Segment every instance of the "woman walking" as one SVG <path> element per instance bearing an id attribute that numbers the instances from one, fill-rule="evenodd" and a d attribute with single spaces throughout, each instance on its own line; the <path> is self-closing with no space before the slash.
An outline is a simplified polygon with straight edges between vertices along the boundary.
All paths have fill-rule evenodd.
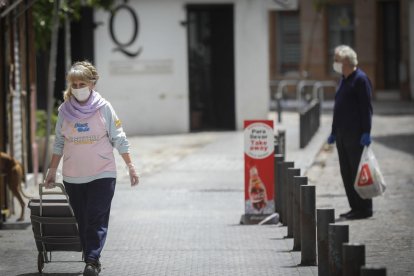
<path id="1" fill-rule="evenodd" d="M 63 156 L 62 176 L 65 187 L 77 221 L 86 264 L 83 275 L 90 276 L 98 275 L 101 270 L 100 255 L 106 240 L 111 203 L 114 194 L 116 181 L 116 169 L 113 148 L 116 148 L 128 167 L 129 171 L 131 186 L 138 185 L 139 179 L 129 153 L 129 143 L 124 132 L 120 121 L 110 103 L 94 90 L 96 83 L 99 78 L 96 68 L 90 63 L 86 61 L 74 63 L 67 75 L 67 89 L 64 93 L 64 102 L 59 108 L 58 119 L 56 126 L 56 137 L 50 165 L 44 181 L 47 188 L 52 188 L 56 180 L 56 170 Z"/>

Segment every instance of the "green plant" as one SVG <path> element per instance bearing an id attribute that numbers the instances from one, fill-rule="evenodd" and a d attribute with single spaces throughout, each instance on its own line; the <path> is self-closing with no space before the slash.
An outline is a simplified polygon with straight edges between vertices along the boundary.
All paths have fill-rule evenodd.
<path id="1" fill-rule="evenodd" d="M 36 137 L 46 137 L 47 115 L 45 110 L 37 110 L 36 113 Z M 55 112 L 54 112 L 51 117 L 51 133 L 54 133 L 54 129 L 58 118 Z"/>
<path id="2" fill-rule="evenodd" d="M 44 50 L 48 49 L 50 42 L 51 37 L 52 21 L 54 6 L 54 0 L 37 0 L 33 6 L 33 12 L 35 35 L 35 39 L 36 49 L 40 50 Z M 102 8 L 106 10 L 111 10 L 114 4 L 114 0 L 60 0 L 61 2 L 59 12 L 59 16 L 60 20 L 64 20 L 65 15 L 71 20 L 79 20 L 81 16 L 81 7 L 91 7 Z"/>
<path id="3" fill-rule="evenodd" d="M 313 6 L 316 12 L 319 13 L 328 5 L 330 1 L 328 0 L 313 0 Z"/>

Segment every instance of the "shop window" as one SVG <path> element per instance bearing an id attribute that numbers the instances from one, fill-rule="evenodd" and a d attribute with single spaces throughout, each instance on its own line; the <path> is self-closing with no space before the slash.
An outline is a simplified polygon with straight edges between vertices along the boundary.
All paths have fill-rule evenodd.
<path id="1" fill-rule="evenodd" d="M 279 74 L 287 75 L 288 74 L 298 74 L 300 65 L 301 54 L 300 35 L 299 11 L 283 11 L 277 13 L 277 24 L 276 47 L 277 51 L 276 60 L 277 70 Z"/>
<path id="2" fill-rule="evenodd" d="M 329 65 L 328 67 L 331 72 L 333 72 L 332 66 L 333 60 L 333 56 L 335 47 L 339 45 L 347 45 L 353 48 L 354 46 L 354 33 L 355 29 L 354 20 L 353 6 L 349 4 L 342 5 L 330 5 L 327 10 L 328 12 L 328 40 L 329 58 L 328 56 Z"/>

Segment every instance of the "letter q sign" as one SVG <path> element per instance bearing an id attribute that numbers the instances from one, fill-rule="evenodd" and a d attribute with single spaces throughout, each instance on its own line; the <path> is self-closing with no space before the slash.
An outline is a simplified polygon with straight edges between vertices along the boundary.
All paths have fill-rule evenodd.
<path id="1" fill-rule="evenodd" d="M 109 29 L 110 35 L 113 41 L 117 46 L 117 47 L 113 49 L 114 52 L 119 51 L 126 55 L 130 57 L 136 57 L 142 52 L 142 47 L 139 47 L 138 50 L 134 51 L 127 49 L 134 43 L 138 36 L 139 30 L 139 22 L 138 17 L 136 13 L 133 8 L 129 6 L 125 3 L 123 3 L 116 7 L 111 13 L 109 25 Z M 132 25 L 131 32 L 132 30 L 131 36 L 129 40 L 124 42 L 119 40 L 116 35 L 114 30 L 115 18 L 117 14 L 120 10 L 124 10 L 128 12 L 132 19 Z M 130 29 L 125 27 L 124 30 L 128 31 Z"/>

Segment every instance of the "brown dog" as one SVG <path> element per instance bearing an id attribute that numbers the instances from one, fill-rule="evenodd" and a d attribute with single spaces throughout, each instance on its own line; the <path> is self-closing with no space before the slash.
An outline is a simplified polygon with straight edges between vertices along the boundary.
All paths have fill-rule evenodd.
<path id="1" fill-rule="evenodd" d="M 25 181 L 24 172 L 23 166 L 16 160 L 9 155 L 3 152 L 0 152 L 0 172 L 5 174 L 5 183 L 7 183 L 8 187 L 19 202 L 21 206 L 21 212 L 20 216 L 17 221 L 24 221 L 24 216 L 25 204 L 22 197 L 30 198 L 24 194 L 22 190 L 21 183 Z"/>

